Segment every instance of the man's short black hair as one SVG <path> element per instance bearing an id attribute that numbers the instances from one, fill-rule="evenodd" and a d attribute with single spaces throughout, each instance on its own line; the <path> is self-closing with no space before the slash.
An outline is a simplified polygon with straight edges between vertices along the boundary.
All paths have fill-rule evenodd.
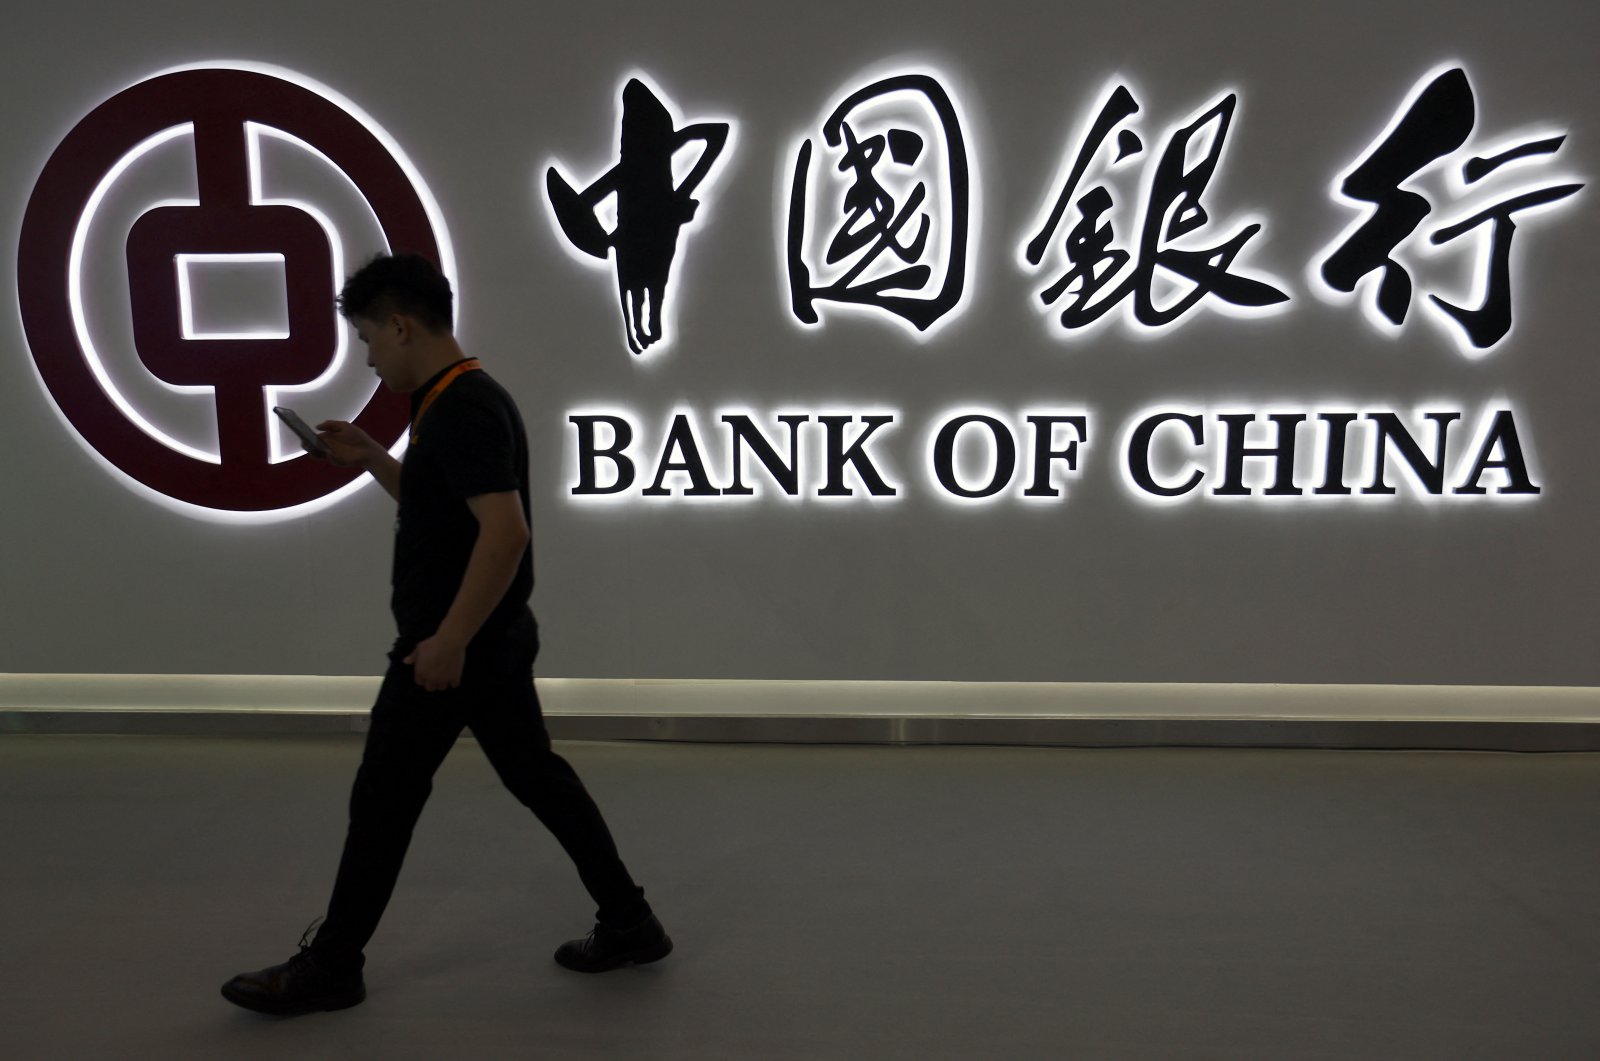
<path id="1" fill-rule="evenodd" d="M 401 252 L 393 255 L 378 254 L 347 279 L 337 299 L 338 309 L 347 320 L 358 318 L 377 321 L 395 313 L 411 316 L 432 332 L 450 332 L 453 328 L 453 295 L 449 281 L 429 258 L 414 253 Z"/>

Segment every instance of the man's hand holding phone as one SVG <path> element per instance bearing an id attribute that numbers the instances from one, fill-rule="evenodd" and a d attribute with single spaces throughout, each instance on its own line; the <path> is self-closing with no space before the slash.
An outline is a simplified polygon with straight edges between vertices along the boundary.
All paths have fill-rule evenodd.
<path id="1" fill-rule="evenodd" d="M 362 429 L 348 422 L 329 420 L 316 425 L 317 437 L 328 452 L 324 454 L 313 453 L 341 467 L 368 467 L 377 459 L 387 455 L 386 451 Z"/>
<path id="2" fill-rule="evenodd" d="M 399 500 L 400 478 L 400 462 L 389 455 L 386 449 L 360 428 L 346 421 L 325 420 L 313 431 L 293 410 L 276 406 L 273 411 L 300 437 L 303 447 L 308 454 L 343 468 L 358 467 L 370 473 L 393 498 Z"/>

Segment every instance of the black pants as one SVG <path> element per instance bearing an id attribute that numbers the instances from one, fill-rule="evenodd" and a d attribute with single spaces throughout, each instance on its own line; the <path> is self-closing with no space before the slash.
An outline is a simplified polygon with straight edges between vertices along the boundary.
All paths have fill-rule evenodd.
<path id="1" fill-rule="evenodd" d="M 647 917 L 651 910 L 621 860 L 602 815 L 569 764 L 552 751 L 533 684 L 532 666 L 538 647 L 536 627 L 530 614 L 507 632 L 480 637 L 469 650 L 461 687 L 431 694 L 416 684 L 412 667 L 402 662 L 412 646 L 398 642 L 372 711 L 364 753 L 351 795 L 349 828 L 327 915 L 312 945 L 313 954 L 332 967 L 359 968 L 364 962 L 363 953 L 392 894 L 414 827 L 432 788 L 432 777 L 464 727 L 470 728 L 504 784 L 552 833 L 575 863 L 580 879 L 598 905 L 597 920 L 623 928 Z"/>

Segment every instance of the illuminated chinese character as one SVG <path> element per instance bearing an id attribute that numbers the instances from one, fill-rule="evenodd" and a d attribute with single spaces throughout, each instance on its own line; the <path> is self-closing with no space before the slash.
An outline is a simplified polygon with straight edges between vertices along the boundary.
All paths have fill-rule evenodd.
<path id="1" fill-rule="evenodd" d="M 883 312 L 923 334 L 961 303 L 967 266 L 969 221 L 969 171 L 962 129 L 954 104 L 937 79 L 921 73 L 884 78 L 850 93 L 822 122 L 823 151 L 814 152 L 812 139 L 804 139 L 796 153 L 789 212 L 787 262 L 793 313 L 805 325 L 819 324 L 819 301 Z"/>
<path id="2" fill-rule="evenodd" d="M 1479 153 L 1466 145 L 1475 124 L 1474 93 L 1463 68 L 1452 68 L 1420 80 L 1379 139 L 1341 179 L 1336 194 L 1365 212 L 1321 259 L 1320 278 L 1332 292 L 1351 294 L 1369 277 L 1370 308 L 1396 328 L 1406 319 L 1414 288 L 1411 272 L 1394 256 L 1433 210 L 1433 204 L 1424 194 L 1404 187 L 1436 168 L 1458 173 L 1453 186 L 1458 201 L 1479 190 L 1479 182 L 1512 163 L 1544 165 L 1560 148 L 1565 135 L 1546 133 L 1513 137 Z M 1512 190 L 1488 194 L 1427 232 L 1430 245 L 1447 245 L 1476 230 L 1480 235 L 1477 261 L 1478 305 L 1469 309 L 1430 292 L 1429 301 L 1459 328 L 1458 339 L 1466 353 L 1488 351 L 1510 332 L 1512 320 L 1510 257 L 1516 215 L 1566 199 L 1584 185 L 1558 181 L 1519 184 Z"/>
<path id="3" fill-rule="evenodd" d="M 1222 159 L 1238 96 L 1226 93 L 1193 119 L 1169 130 L 1145 168 L 1132 164 L 1144 154 L 1145 144 L 1133 127 L 1140 105 L 1126 86 L 1114 84 L 1089 122 L 1047 214 L 1042 212 L 1037 231 L 1021 250 L 1027 269 L 1042 272 L 1054 240 L 1051 269 L 1059 275 L 1038 294 L 1045 308 L 1064 302 L 1059 314 L 1060 326 L 1070 331 L 1090 326 L 1120 304 L 1138 325 L 1153 329 L 1169 325 L 1211 296 L 1210 306 L 1243 314 L 1284 303 L 1290 297 L 1278 287 L 1232 268 L 1248 242 L 1263 229 L 1259 222 L 1242 221 L 1217 242 L 1201 243 L 1201 234 L 1212 222 L 1202 201 Z M 1126 184 L 1139 174 L 1145 191 L 1136 222 L 1116 230 L 1131 211 L 1118 211 L 1114 186 L 1127 173 Z"/>
<path id="4" fill-rule="evenodd" d="M 550 206 L 561 230 L 574 248 L 603 262 L 612 253 L 628 349 L 637 355 L 664 338 L 669 306 L 668 284 L 678 245 L 680 230 L 693 219 L 700 202 L 691 196 L 710 173 L 729 139 L 730 123 L 704 122 L 677 129 L 673 114 L 649 87 L 636 78 L 628 80 L 621 94 L 619 158 L 616 164 L 580 191 L 576 189 L 551 165 L 546 180 Z M 674 155 L 696 140 L 704 144 L 691 170 L 679 180 L 675 175 Z M 614 225 L 608 232 L 601 205 L 614 196 Z"/>

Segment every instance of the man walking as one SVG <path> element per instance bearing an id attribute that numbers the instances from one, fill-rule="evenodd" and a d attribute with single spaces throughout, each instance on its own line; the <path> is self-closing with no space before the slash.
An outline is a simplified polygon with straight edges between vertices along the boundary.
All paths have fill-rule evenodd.
<path id="1" fill-rule="evenodd" d="M 391 896 L 415 824 L 431 790 L 431 777 L 465 726 L 471 729 L 503 783 L 557 837 L 598 906 L 596 926 L 587 938 L 562 944 L 554 958 L 568 968 L 589 973 L 664 958 L 673 946 L 621 860 L 603 817 L 569 764 L 551 750 L 531 676 L 539 635 L 528 601 L 533 586 L 527 444 L 521 417 L 509 394 L 461 350 L 453 334 L 453 296 L 447 279 L 423 256 L 379 256 L 347 280 L 337 304 L 367 347 L 369 364 L 390 390 L 412 393 L 411 439 L 403 464 L 354 424 L 328 420 L 316 428 L 335 464 L 366 469 L 400 504 L 394 544 L 392 608 L 398 628 L 350 800 L 349 829 L 326 917 L 314 939 L 286 963 L 234 977 L 221 988 L 224 998 L 255 1011 L 284 1015 L 352 1006 L 364 1000 L 363 953 Z"/>

